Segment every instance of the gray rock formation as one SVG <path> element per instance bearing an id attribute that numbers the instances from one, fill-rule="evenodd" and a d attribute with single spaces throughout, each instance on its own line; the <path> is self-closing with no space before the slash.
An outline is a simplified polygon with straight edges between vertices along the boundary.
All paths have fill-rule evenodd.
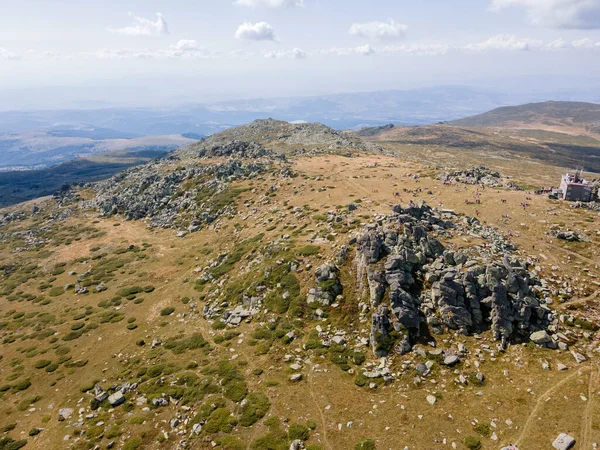
<path id="1" fill-rule="evenodd" d="M 518 337 L 525 339 L 532 333 L 546 328 L 549 324 L 548 309 L 538 297 L 536 287 L 539 283 L 515 257 L 510 256 L 513 246 L 492 230 L 468 218 L 463 223 L 472 233 L 492 244 L 478 254 L 469 255 L 445 249 L 441 243 L 433 237 L 433 233 L 456 228 L 463 224 L 449 222 L 443 214 L 423 204 L 413 205 L 407 208 L 395 207 L 393 214 L 379 218 L 377 224 L 368 225 L 356 241 L 356 261 L 359 287 L 367 281 L 370 307 L 372 311 L 371 329 L 371 345 L 377 356 L 383 356 L 393 348 L 401 354 L 410 348 L 410 341 L 419 336 L 422 324 L 427 324 L 432 332 L 441 333 L 446 329 L 468 334 L 490 328 L 494 337 L 504 347 Z"/>
<path id="2" fill-rule="evenodd" d="M 208 165 L 176 166 L 177 158 L 156 161 L 127 170 L 106 181 L 95 185 L 96 197 L 92 202 L 84 205 L 95 207 L 105 216 L 122 215 L 127 220 L 149 219 L 149 224 L 154 227 L 167 228 L 173 226 L 184 218 L 189 218 L 192 224 L 191 231 L 197 231 L 202 224 L 209 224 L 222 215 L 236 213 L 229 203 L 213 199 L 226 196 L 230 181 L 255 178 L 269 169 L 269 164 L 265 162 L 258 162 L 235 159 L 222 163 Z"/>
<path id="3" fill-rule="evenodd" d="M 338 277 L 339 275 L 339 270 L 336 265 L 330 263 L 326 263 L 316 269 L 315 274 L 316 286 L 309 290 L 306 303 L 311 304 L 316 302 L 324 306 L 328 306 L 332 304 L 338 295 L 341 295 L 343 289 Z"/>
<path id="4" fill-rule="evenodd" d="M 470 168 L 472 169 L 450 172 L 445 172 L 439 175 L 438 178 L 445 183 L 453 183 L 451 182 L 473 185 L 482 185 L 492 187 L 505 187 L 515 189 L 522 189 L 514 183 L 507 180 L 507 178 L 499 173 L 482 166 Z"/>

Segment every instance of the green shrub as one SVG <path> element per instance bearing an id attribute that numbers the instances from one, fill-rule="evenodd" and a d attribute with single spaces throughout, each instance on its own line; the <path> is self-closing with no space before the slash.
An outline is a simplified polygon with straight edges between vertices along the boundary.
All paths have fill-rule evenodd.
<path id="1" fill-rule="evenodd" d="M 65 355 L 70 352 L 70 349 L 68 347 L 64 346 L 61 345 L 55 349 L 55 353 L 58 355 Z"/>
<path id="2" fill-rule="evenodd" d="M 479 450 L 483 447 L 482 446 L 480 439 L 476 437 L 472 436 L 467 436 L 464 441 L 466 447 L 470 450 Z"/>
<path id="3" fill-rule="evenodd" d="M 237 438 L 232 436 L 225 436 L 220 438 L 216 439 L 217 447 L 219 450 L 246 450 L 247 446 L 244 442 Z"/>
<path id="4" fill-rule="evenodd" d="M 375 450 L 376 448 L 376 444 L 374 440 L 370 439 L 365 439 L 358 442 L 355 446 L 355 450 Z"/>
<path id="5" fill-rule="evenodd" d="M 187 338 L 182 337 L 174 338 L 170 338 L 166 340 L 164 345 L 166 349 L 170 349 L 173 353 L 177 354 L 181 354 L 188 350 L 195 350 L 203 348 L 208 346 L 208 343 L 200 333 L 197 333 Z"/>
<path id="6" fill-rule="evenodd" d="M 2 430 L 3 433 L 7 433 L 15 429 L 17 425 L 17 424 L 13 422 L 3 427 Z M 1 445 L 0 448 L 2 448 Z"/>
<path id="7" fill-rule="evenodd" d="M 125 443 L 122 448 L 122 450 L 136 450 L 141 447 L 143 440 L 139 437 L 134 437 L 129 439 L 125 442 Z"/>
<path id="8" fill-rule="evenodd" d="M 27 397 L 22 400 L 17 406 L 18 411 L 24 411 L 29 408 L 32 404 L 37 403 L 42 397 L 35 395 L 36 396 Z"/>
<path id="9" fill-rule="evenodd" d="M 117 425 L 114 425 L 106 432 L 105 437 L 108 439 L 113 439 L 118 437 L 122 435 L 122 431 L 120 429 Z"/>
<path id="10" fill-rule="evenodd" d="M 28 379 L 24 379 L 13 385 L 13 388 L 19 391 L 23 391 L 29 388 L 31 385 L 32 384 L 30 380 Z"/>
<path id="11" fill-rule="evenodd" d="M 47 373 L 51 373 L 57 370 L 59 366 L 58 363 L 53 363 L 49 365 L 45 368 L 45 370 Z"/>
<path id="12" fill-rule="evenodd" d="M 38 360 L 34 365 L 35 368 L 40 369 L 50 365 L 52 361 L 48 360 Z"/>
<path id="13" fill-rule="evenodd" d="M 359 373 L 355 378 L 354 382 L 356 386 L 363 387 L 366 385 L 368 380 L 367 379 L 362 373 Z"/>
<path id="14" fill-rule="evenodd" d="M 290 440 L 298 440 L 307 441 L 310 437 L 310 433 L 309 428 L 301 424 L 292 424 L 288 431 L 288 435 Z"/>
<path id="15" fill-rule="evenodd" d="M 237 422 L 234 417 L 231 413 L 227 408 L 222 407 L 216 409 L 211 413 L 206 422 L 202 430 L 210 434 L 213 434 L 219 432 L 230 433 Z"/>
<path id="16" fill-rule="evenodd" d="M 56 297 L 61 295 L 65 293 L 64 288 L 60 287 L 55 287 L 51 289 L 48 294 L 51 297 Z"/>
<path id="17" fill-rule="evenodd" d="M 133 287 L 123 288 L 117 291 L 116 295 L 120 297 L 128 297 L 132 295 L 135 295 L 144 291 L 145 290 L 141 287 L 137 286 L 131 286 Z"/>
<path id="18" fill-rule="evenodd" d="M 0 450 L 18 450 L 25 446 L 27 444 L 27 440 L 22 440 L 16 441 L 9 437 L 0 437 Z"/>
<path id="19" fill-rule="evenodd" d="M 313 245 L 307 245 L 297 249 L 296 252 L 299 256 L 311 256 L 316 255 L 320 252 L 320 247 Z"/>
<path id="20" fill-rule="evenodd" d="M 163 316 L 168 316 L 172 314 L 175 310 L 175 308 L 171 307 L 166 307 L 160 311 L 160 315 Z"/>
<path id="21" fill-rule="evenodd" d="M 264 417 L 270 408 L 270 403 L 268 398 L 265 394 L 254 392 L 246 396 L 246 402 L 241 410 L 240 425 L 245 427 L 249 427 L 256 423 L 260 419 Z"/>
<path id="22" fill-rule="evenodd" d="M 492 433 L 492 431 L 490 425 L 485 423 L 478 423 L 474 426 L 474 430 L 479 434 L 485 437 L 490 437 Z"/>
<path id="23" fill-rule="evenodd" d="M 98 382 L 100 380 L 94 380 L 90 382 L 81 386 L 80 390 L 83 394 L 84 393 L 91 391 L 95 386 Z"/>

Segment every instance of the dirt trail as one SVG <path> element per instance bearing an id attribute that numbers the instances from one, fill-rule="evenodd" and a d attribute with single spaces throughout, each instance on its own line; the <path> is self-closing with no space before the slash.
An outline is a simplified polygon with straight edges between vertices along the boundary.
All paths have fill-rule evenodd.
<path id="1" fill-rule="evenodd" d="M 541 243 L 540 246 L 544 246 L 547 248 L 552 248 L 553 251 L 549 252 L 556 255 L 567 254 L 574 257 L 586 262 L 594 267 L 598 262 L 598 261 L 588 258 L 580 254 L 573 251 L 551 243 Z"/>
<path id="2" fill-rule="evenodd" d="M 585 449 L 592 448 L 592 443 L 591 443 L 593 432 L 593 424 L 594 400 L 596 389 L 597 391 L 598 376 L 600 372 L 600 367 L 596 366 L 590 375 L 590 379 L 588 387 L 588 403 L 582 418 L 581 429 L 581 443 L 580 448 Z"/>
<path id="3" fill-rule="evenodd" d="M 327 422 L 320 406 L 315 395 L 313 388 L 312 377 L 309 377 L 308 383 L 309 391 L 311 398 L 315 405 L 319 413 L 321 420 L 321 427 L 323 439 L 323 444 L 326 449 L 333 449 L 329 443 L 327 433 Z"/>
<path id="4" fill-rule="evenodd" d="M 573 373 L 555 384 L 542 394 L 538 396 L 538 399 L 535 404 L 534 408 L 527 419 L 522 429 L 520 434 L 516 440 L 515 445 L 519 446 L 522 444 L 522 440 L 527 436 L 527 432 L 538 415 L 539 410 L 541 409 L 546 402 L 546 398 L 555 391 L 567 383 L 573 378 L 582 375 L 586 371 L 590 370 L 592 366 L 587 366 L 579 369 Z"/>

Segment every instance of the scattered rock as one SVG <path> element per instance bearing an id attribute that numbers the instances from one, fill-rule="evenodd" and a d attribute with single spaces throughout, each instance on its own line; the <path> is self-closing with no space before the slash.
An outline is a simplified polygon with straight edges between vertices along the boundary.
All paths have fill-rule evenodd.
<path id="1" fill-rule="evenodd" d="M 555 449 L 560 450 L 567 450 L 572 449 L 576 442 L 574 438 L 570 436 L 565 433 L 560 433 L 559 435 L 553 443 L 552 445 Z"/>
<path id="2" fill-rule="evenodd" d="M 120 405 L 124 403 L 125 402 L 125 398 L 121 391 L 117 391 L 108 397 L 108 401 L 111 406 L 115 407 Z"/>

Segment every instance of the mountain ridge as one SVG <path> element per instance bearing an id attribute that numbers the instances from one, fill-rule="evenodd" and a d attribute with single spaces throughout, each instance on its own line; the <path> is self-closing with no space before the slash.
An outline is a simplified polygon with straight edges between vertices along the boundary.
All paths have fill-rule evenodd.
<path id="1" fill-rule="evenodd" d="M 501 107 L 482 114 L 454 121 L 448 122 L 449 125 L 468 127 L 498 127 L 516 129 L 536 129 L 561 132 L 568 134 L 586 134 L 593 137 L 600 138 L 600 104 L 581 102 L 549 101 L 538 103 L 531 103 L 522 105 Z"/>

